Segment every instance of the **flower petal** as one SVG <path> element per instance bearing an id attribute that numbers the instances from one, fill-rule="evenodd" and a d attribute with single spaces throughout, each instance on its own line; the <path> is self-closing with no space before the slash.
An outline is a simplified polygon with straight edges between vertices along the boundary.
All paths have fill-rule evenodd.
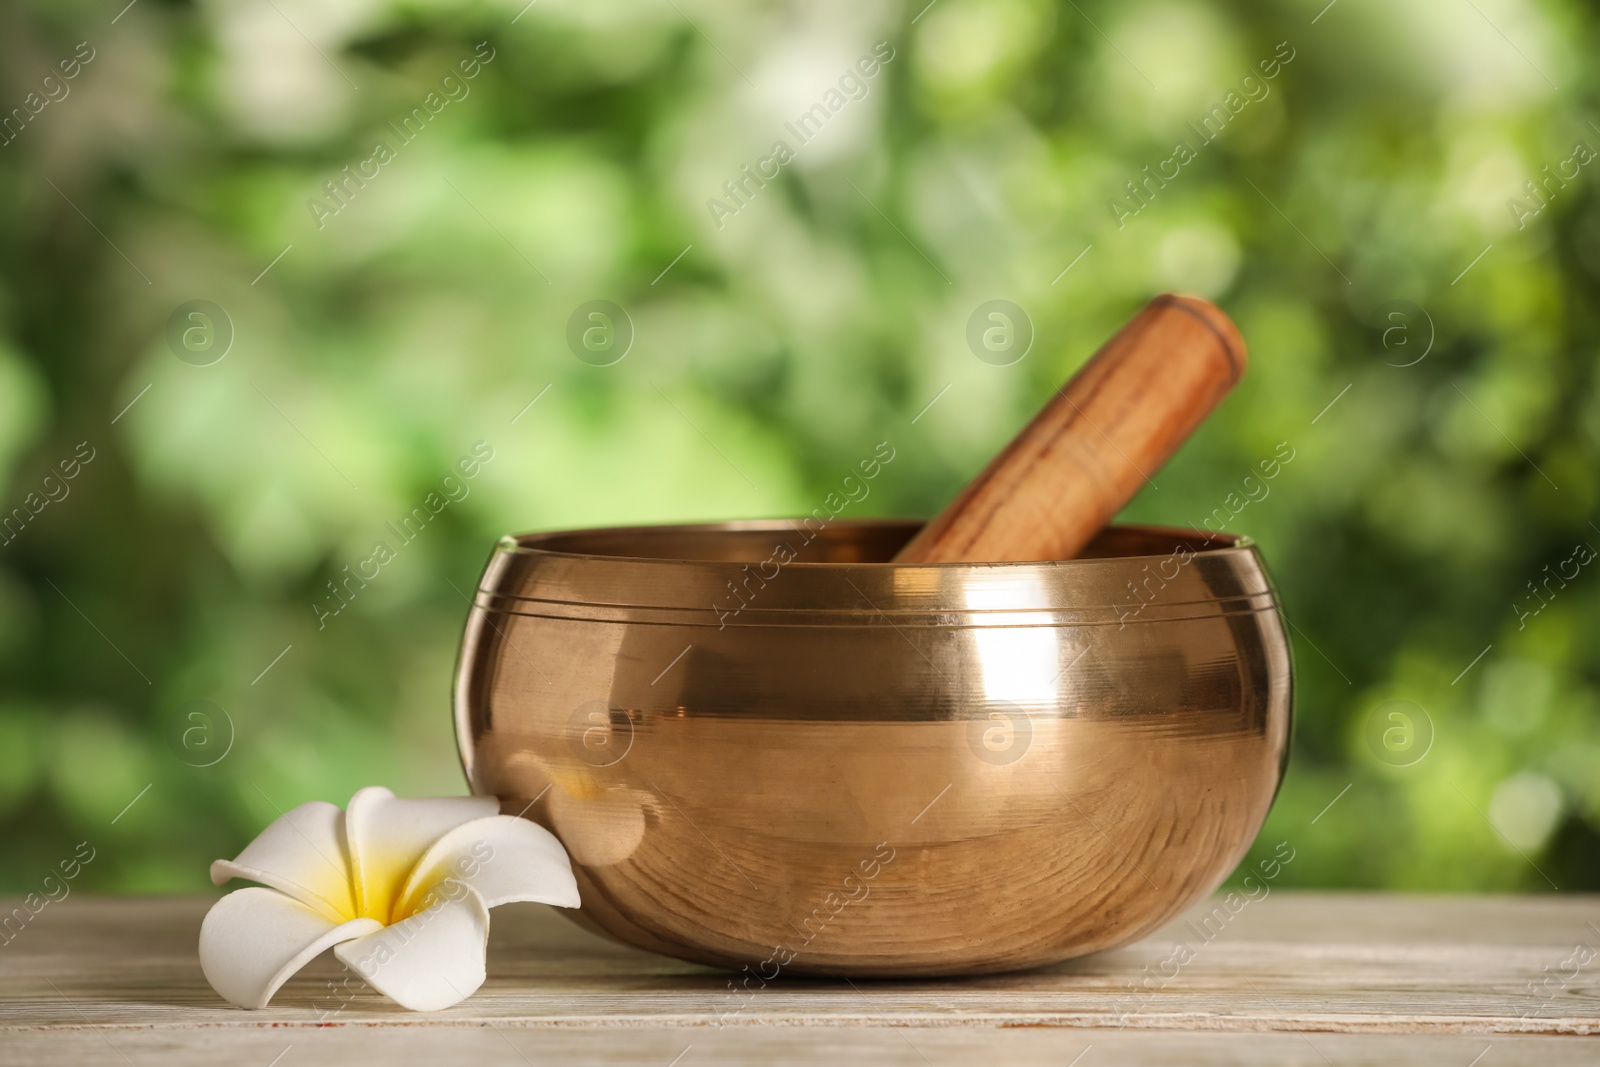
<path id="1" fill-rule="evenodd" d="M 314 800 L 290 810 L 268 826 L 233 860 L 219 860 L 210 865 L 212 883 L 220 885 L 232 877 L 245 878 L 270 887 L 322 912 L 335 923 L 357 915 L 344 830 L 344 813 L 334 804 Z"/>
<path id="2" fill-rule="evenodd" d="M 350 856 L 357 913 L 389 923 L 400 891 L 412 869 L 435 841 L 460 824 L 498 814 L 499 804 L 495 797 L 397 798 L 386 787 L 368 787 L 357 792 L 349 803 L 345 823 Z"/>
<path id="3" fill-rule="evenodd" d="M 336 956 L 372 986 L 409 1010 L 430 1011 L 449 1007 L 474 993 L 485 980 L 485 954 L 489 925 L 488 911 L 477 892 L 460 881 L 449 880 L 436 887 L 428 906 L 411 917 L 335 948 Z"/>
<path id="4" fill-rule="evenodd" d="M 545 828 L 526 819 L 507 815 L 497 815 L 460 825 L 437 840 L 413 869 L 397 904 L 396 915 L 409 914 L 428 889 L 450 879 L 468 884 L 481 896 L 487 909 L 515 901 L 533 901 L 565 907 L 579 907 L 580 899 L 568 857 L 560 842 Z"/>
<path id="5" fill-rule="evenodd" d="M 203 973 L 217 993 L 240 1008 L 257 1009 L 264 1007 L 284 982 L 327 947 L 382 930 L 381 925 L 370 919 L 357 919 L 341 923 L 329 920 L 318 911 L 274 889 L 251 887 L 232 892 L 218 900 L 203 919 L 199 940 L 199 957 Z"/>

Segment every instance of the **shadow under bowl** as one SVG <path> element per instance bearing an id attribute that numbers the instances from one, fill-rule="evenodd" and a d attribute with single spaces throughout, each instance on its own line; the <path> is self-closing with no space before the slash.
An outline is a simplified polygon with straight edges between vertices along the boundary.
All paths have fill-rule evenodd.
<path id="1" fill-rule="evenodd" d="M 587 530 L 505 537 L 490 558 L 467 623 L 454 696 L 459 748 L 471 787 L 553 830 L 569 851 L 584 903 L 576 920 L 625 942 L 669 955 L 759 973 L 882 976 L 976 974 L 1042 965 L 1125 943 L 1148 933 L 1215 888 L 1244 856 L 1266 816 L 1286 765 L 1291 709 L 1291 656 L 1275 593 L 1257 550 L 1246 539 L 1151 527 L 1108 527 L 1081 558 L 1059 562 L 905 565 L 886 563 L 919 526 L 917 522 L 813 520 Z"/>

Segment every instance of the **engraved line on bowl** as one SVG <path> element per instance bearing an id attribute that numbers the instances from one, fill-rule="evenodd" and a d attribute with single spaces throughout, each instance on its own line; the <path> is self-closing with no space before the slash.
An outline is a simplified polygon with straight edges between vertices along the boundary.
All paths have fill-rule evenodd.
<path id="1" fill-rule="evenodd" d="M 1022 609 L 1011 607 L 964 607 L 948 610 L 937 607 L 920 606 L 877 609 L 881 614 L 906 616 L 924 614 L 975 616 L 984 615 L 1053 614 L 1070 616 L 1122 607 L 1126 605 L 1126 594 L 1120 594 L 1123 599 L 1084 606 L 1081 596 L 1073 599 L 1071 604 Z M 572 599 L 548 595 L 538 596 L 498 589 L 479 589 L 477 594 L 490 600 L 486 607 L 497 608 L 496 600 L 555 607 L 600 608 L 639 610 L 693 610 L 713 615 L 716 609 L 612 599 Z M 1202 605 L 1222 608 L 1241 604 L 1250 605 L 1244 610 L 1257 610 L 1272 606 L 1277 594 L 1271 588 L 1239 589 L 1231 594 L 1212 594 L 1190 599 L 1160 599 L 1146 603 L 1146 607 L 1181 608 Z M 843 615 L 861 614 L 858 607 L 833 608 L 813 607 L 747 607 L 746 611 L 753 613 L 808 612 Z M 794 563 L 790 567 L 819 565 Z"/>
<path id="2" fill-rule="evenodd" d="M 947 677 L 939 667 L 885 614 L 876 605 L 868 596 L 857 587 L 847 574 L 841 574 L 845 581 L 862 596 L 875 611 L 885 619 L 889 624 L 933 669 L 943 677 Z"/>
<path id="3" fill-rule="evenodd" d="M 472 610 L 478 610 L 483 612 L 484 621 L 494 629 L 510 647 L 518 653 L 540 676 L 549 685 L 551 680 L 542 670 L 494 621 L 488 608 L 481 607 L 457 587 L 447 578 L 447 582 L 469 605 Z M 522 614 L 518 613 L 502 612 L 502 614 Z"/>
<path id="4" fill-rule="evenodd" d="M 651 626 L 705 628 L 714 626 L 714 620 L 705 619 L 712 609 L 616 605 L 576 605 L 596 609 L 585 614 L 512 610 L 506 607 L 473 606 L 505 616 L 562 621 L 643 621 L 636 618 L 617 618 L 612 615 L 635 615 L 649 612 L 688 613 L 698 617 L 684 620 L 649 619 Z M 726 629 L 810 626 L 871 628 L 880 625 L 871 618 L 852 620 L 847 616 L 865 613 L 831 609 L 747 609 L 747 613 L 774 616 L 774 621 L 739 620 L 727 622 Z M 1025 629 L 1046 626 L 1065 628 L 1120 627 L 1118 618 L 1084 618 L 1083 613 L 1055 612 L 1050 623 L 998 624 L 980 621 L 971 623 L 932 622 L 923 626 L 945 630 L 988 629 Z M 1235 618 L 1243 616 L 1277 614 L 1277 606 L 1269 604 L 1258 607 L 1236 608 L 1223 607 L 1213 611 L 1187 614 L 1153 615 L 1126 620 L 1126 625 L 1149 625 Z M 912 617 L 924 616 L 937 618 L 957 614 L 930 609 L 914 609 L 895 612 L 876 611 L 889 626 L 895 626 L 890 616 Z M 815 622 L 796 621 L 798 616 L 815 616 L 824 621 Z"/>
<path id="5" fill-rule="evenodd" d="M 492 601 L 514 601 L 521 604 L 549 605 L 552 609 L 562 607 L 649 611 L 694 611 L 703 614 L 714 614 L 716 609 L 610 600 L 568 599 L 550 596 L 534 596 L 504 591 L 479 589 L 478 593 L 492 602 L 481 606 L 493 610 L 505 610 Z M 1093 612 L 1110 610 L 1124 606 L 1125 601 L 1084 606 L 1079 600 L 1072 607 L 1064 606 L 1021 609 L 1006 607 L 963 607 L 955 611 L 929 606 L 877 609 L 879 614 L 906 616 L 924 615 L 959 616 L 1045 614 L 1070 619 Z M 1272 589 L 1258 589 L 1225 596 L 1213 595 L 1196 599 L 1151 601 L 1146 606 L 1172 609 L 1199 606 L 1214 606 L 1224 613 L 1233 605 L 1246 605 L 1239 610 L 1247 612 L 1274 608 L 1275 594 Z M 796 608 L 752 607 L 744 609 L 754 614 L 815 613 L 847 616 L 860 614 L 859 608 L 800 607 Z M 1040 625 L 1039 622 L 1016 625 Z"/>

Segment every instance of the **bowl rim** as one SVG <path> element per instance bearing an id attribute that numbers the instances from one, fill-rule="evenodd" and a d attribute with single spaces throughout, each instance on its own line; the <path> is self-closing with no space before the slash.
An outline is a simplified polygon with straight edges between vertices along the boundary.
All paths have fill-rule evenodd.
<path id="1" fill-rule="evenodd" d="M 648 524 L 564 528 L 502 535 L 496 546 L 496 552 L 574 560 L 665 565 L 717 563 L 706 559 L 579 552 L 543 547 L 537 541 L 588 535 L 648 535 L 652 533 L 793 532 L 804 527 L 802 517 L 707 522 Z M 1082 557 L 1060 560 L 983 561 L 898 563 L 889 561 L 807 562 L 795 559 L 784 566 L 809 570 L 898 568 L 937 571 L 965 568 L 1066 568 L 1118 561 L 1164 560 L 1177 549 L 1168 552 Z M 1193 554 L 1216 558 L 1257 554 L 1258 545 L 1248 534 L 1203 532 L 1183 527 L 1138 523 L 1110 523 L 1103 529 L 1172 537 L 1177 542 L 1197 543 Z M 833 521 L 858 527 L 922 525 L 928 519 L 893 517 L 837 518 Z"/>

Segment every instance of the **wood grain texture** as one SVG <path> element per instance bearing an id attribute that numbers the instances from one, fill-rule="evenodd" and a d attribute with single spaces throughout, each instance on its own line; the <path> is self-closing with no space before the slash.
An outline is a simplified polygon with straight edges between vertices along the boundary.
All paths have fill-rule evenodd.
<path id="1" fill-rule="evenodd" d="M 1600 957 L 1569 972 L 1578 945 L 1600 950 L 1600 896 L 1505 898 L 1311 894 L 1279 890 L 1239 911 L 1210 942 L 1199 942 L 1191 927 L 1214 901 L 1131 947 L 1031 972 L 978 979 L 856 983 L 780 978 L 746 999 L 730 993 L 725 973 L 640 952 L 589 935 L 542 906 L 510 906 L 495 911 L 487 984 L 472 1000 L 439 1014 L 408 1014 L 370 991 L 334 994 L 341 970 L 328 956 L 288 983 L 266 1011 L 245 1012 L 226 1005 L 204 984 L 194 945 L 207 899 L 71 899 L 51 905 L 0 951 L 0 1063 L 266 1064 L 287 1048 L 279 1067 L 363 1062 L 492 1064 L 617 1062 L 689 1066 L 712 1063 L 861 1059 L 894 1064 L 967 1063 L 981 1056 L 1009 1063 L 1096 1064 L 1369 1063 L 1468 1064 L 1487 1047 L 1482 1067 L 1515 1062 L 1600 1063 Z M 1147 973 L 1157 973 L 1180 939 L 1195 946 L 1194 959 L 1140 1000 L 1129 988 Z"/>
<path id="2" fill-rule="evenodd" d="M 1070 559 L 1145 485 L 1240 379 L 1247 363 L 1244 341 L 1225 313 L 1198 297 L 1167 294 L 1154 299 L 1090 359 L 946 509 L 928 523 L 894 558 L 899 563 L 995 562 Z"/>

